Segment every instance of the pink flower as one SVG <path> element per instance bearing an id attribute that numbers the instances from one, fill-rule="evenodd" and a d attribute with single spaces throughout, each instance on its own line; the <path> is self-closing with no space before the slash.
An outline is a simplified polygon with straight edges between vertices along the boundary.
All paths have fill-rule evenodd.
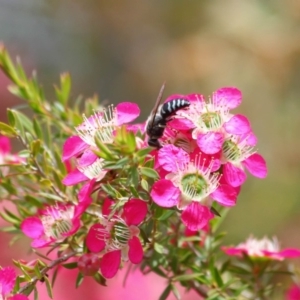
<path id="1" fill-rule="evenodd" d="M 120 266 L 121 260 L 126 261 L 129 259 L 132 263 L 137 264 L 141 262 L 143 257 L 143 249 L 140 241 L 138 237 L 139 233 L 138 225 L 143 221 L 147 213 L 147 203 L 139 199 L 131 199 L 124 204 L 122 216 L 115 215 L 108 219 L 106 215 L 110 212 L 110 207 L 113 202 L 110 200 L 106 199 L 103 206 L 104 210 L 99 224 L 94 224 L 89 230 L 86 241 L 86 245 L 91 252 L 97 253 L 102 251 L 104 253 L 100 263 L 100 269 L 103 276 L 107 278 L 111 278 L 115 276 Z"/>
<path id="2" fill-rule="evenodd" d="M 238 89 L 230 87 L 225 87 L 214 92 L 212 99 L 206 102 L 202 94 L 193 94 L 187 95 L 187 99 L 192 103 L 187 110 L 178 112 L 179 115 L 184 117 L 184 119 L 180 119 L 171 125 L 177 129 L 192 129 L 192 136 L 196 141 L 201 151 L 207 154 L 214 154 L 219 152 L 222 148 L 225 136 L 225 134 L 245 134 L 251 130 L 249 122 L 246 117 L 239 115 L 230 115 L 229 110 L 238 106 L 241 102 L 242 97 L 241 93 Z"/>
<path id="3" fill-rule="evenodd" d="M 210 219 L 214 216 L 210 209 L 213 199 L 226 206 L 231 206 L 235 205 L 237 194 L 230 186 L 219 186 L 219 175 L 211 172 L 214 165 L 213 160 L 207 166 L 206 162 L 201 163 L 201 156 L 196 157 L 194 162 L 181 150 L 175 151 L 175 146 L 166 146 L 158 151 L 162 151 L 163 155 L 158 154 L 158 159 L 163 167 L 171 171 L 165 177 L 155 182 L 150 193 L 153 200 L 157 205 L 168 208 L 175 206 L 182 211 L 181 218 L 184 224 L 191 230 L 197 230 L 201 229 L 207 225 Z M 179 162 L 182 159 L 184 163 Z"/>
<path id="4" fill-rule="evenodd" d="M 248 135 L 239 136 L 237 135 L 228 135 L 222 147 L 222 157 L 221 161 L 223 165 L 223 171 L 224 177 L 227 183 L 234 187 L 240 186 L 245 182 L 246 178 L 245 168 L 254 176 L 260 178 L 265 178 L 267 174 L 267 170 L 266 163 L 263 157 L 257 153 L 254 153 L 252 145 L 254 135 L 253 135 L 252 131 L 249 135 L 249 141 L 248 139 Z"/>
<path id="5" fill-rule="evenodd" d="M 17 155 L 11 154 L 11 146 L 9 138 L 8 138 L 4 136 L 0 136 L 0 165 L 5 164 L 22 164 L 24 161 L 25 160 Z M 7 174 L 9 171 L 8 167 L 1 167 L 0 170 L 4 175 L 8 175 Z"/>
<path id="6" fill-rule="evenodd" d="M 24 295 L 18 294 L 19 295 L 9 296 L 12 291 L 15 284 L 16 278 L 16 274 L 15 270 L 11 267 L 5 267 L 0 270 L 0 291 L 1 299 L 16 300 L 29 300 L 27 299 L 29 298 Z"/>
<path id="7" fill-rule="evenodd" d="M 97 112 L 92 116 L 88 118 L 84 115 L 84 122 L 80 125 L 76 127 L 77 134 L 81 139 L 83 141 L 89 146 L 96 147 L 95 137 L 99 138 L 101 142 L 106 143 L 111 143 L 113 140 L 113 134 L 116 127 L 130 122 L 137 118 L 140 114 L 140 110 L 137 104 L 129 102 L 124 102 L 117 105 L 116 108 L 110 106 L 103 111 Z M 70 149 L 64 149 L 67 151 Z"/>
<path id="8" fill-rule="evenodd" d="M 255 259 L 262 258 L 272 260 L 277 260 L 281 261 L 287 258 L 293 258 L 300 257 L 300 250 L 293 248 L 289 248 L 281 250 L 280 249 L 278 241 L 275 237 L 271 240 L 265 237 L 260 240 L 254 238 L 254 237 L 250 236 L 245 243 L 240 244 L 235 247 L 222 247 L 222 249 L 227 255 L 234 256 L 238 256 L 242 257 L 243 253 Z"/>
<path id="9" fill-rule="evenodd" d="M 288 290 L 286 294 L 286 300 L 300 300 L 300 286 L 299 286 L 295 284 L 291 286 Z"/>
<path id="10" fill-rule="evenodd" d="M 34 216 L 26 218 L 21 224 L 21 229 L 25 235 L 33 239 L 31 246 L 37 248 L 45 247 L 56 242 L 60 241 L 73 234 L 79 229 L 80 225 L 80 214 L 83 210 L 76 211 L 76 207 L 73 205 L 68 205 L 58 204 L 55 206 L 49 206 L 39 212 L 38 216 Z M 84 200 L 89 202 L 89 196 Z"/>

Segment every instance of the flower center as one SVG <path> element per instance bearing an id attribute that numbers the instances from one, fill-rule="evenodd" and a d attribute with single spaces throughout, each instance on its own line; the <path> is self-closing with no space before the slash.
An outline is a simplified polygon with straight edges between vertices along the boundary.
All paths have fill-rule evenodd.
<path id="1" fill-rule="evenodd" d="M 241 150 L 237 144 L 230 140 L 226 140 L 223 144 L 222 146 L 223 154 L 228 160 L 233 161 L 239 160 L 239 159 L 241 155 Z"/>
<path id="2" fill-rule="evenodd" d="M 216 112 L 205 112 L 207 113 L 203 113 L 200 118 L 200 122 L 205 124 L 203 125 L 205 125 L 207 129 L 211 130 L 213 129 L 217 129 L 221 127 L 222 125 L 222 119 L 220 114 Z"/>
<path id="3" fill-rule="evenodd" d="M 183 176 L 181 180 L 181 184 L 183 191 L 184 195 L 192 200 L 193 199 L 201 198 L 208 187 L 208 184 L 205 178 L 205 177 L 198 173 L 194 173 L 192 174 L 187 174 Z"/>
<path id="4" fill-rule="evenodd" d="M 71 213 L 68 209 L 65 211 L 60 209 L 54 208 L 50 211 L 49 210 L 49 215 L 46 215 L 42 216 L 41 220 L 43 224 L 44 228 L 45 235 L 52 238 L 57 239 L 58 239 L 62 238 L 64 234 L 70 231 L 73 225 L 72 224 Z"/>

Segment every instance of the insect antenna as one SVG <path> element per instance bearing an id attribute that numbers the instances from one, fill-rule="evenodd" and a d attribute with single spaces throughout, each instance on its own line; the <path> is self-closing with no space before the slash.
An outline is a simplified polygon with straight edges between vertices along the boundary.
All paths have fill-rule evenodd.
<path id="1" fill-rule="evenodd" d="M 164 82 L 161 88 L 159 93 L 154 107 L 151 114 L 152 118 L 149 122 L 150 123 L 150 127 L 153 127 L 154 122 L 157 111 L 161 101 L 162 97 L 165 87 L 165 82 Z"/>

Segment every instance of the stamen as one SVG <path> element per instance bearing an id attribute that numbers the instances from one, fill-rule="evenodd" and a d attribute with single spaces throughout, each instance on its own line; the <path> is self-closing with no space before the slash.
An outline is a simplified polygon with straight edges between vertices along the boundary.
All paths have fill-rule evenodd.
<path id="1" fill-rule="evenodd" d="M 95 141 L 95 137 L 99 138 L 102 143 L 111 143 L 113 139 L 113 132 L 115 129 L 117 122 L 117 114 L 115 109 L 112 104 L 102 111 L 95 111 L 93 115 L 88 118 L 83 114 L 83 123 L 75 128 L 76 131 L 79 137 L 83 140 L 88 144 L 92 146 L 96 146 Z"/>
<path id="2" fill-rule="evenodd" d="M 103 159 L 99 158 L 94 162 L 94 163 L 88 166 L 84 167 L 79 166 L 77 167 L 80 172 L 81 172 L 90 179 L 95 179 L 98 181 L 102 179 L 104 179 L 103 178 L 107 172 L 107 171 L 103 169 L 104 161 Z"/>

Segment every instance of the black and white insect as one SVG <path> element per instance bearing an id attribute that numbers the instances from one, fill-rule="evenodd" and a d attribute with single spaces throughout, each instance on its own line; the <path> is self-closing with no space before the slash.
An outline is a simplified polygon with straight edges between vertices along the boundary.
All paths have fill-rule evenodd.
<path id="1" fill-rule="evenodd" d="M 168 122 L 170 121 L 177 111 L 186 107 L 190 106 L 190 102 L 183 98 L 175 98 L 165 103 L 160 104 L 165 86 L 164 83 L 161 88 L 155 105 L 147 121 L 146 126 L 146 132 L 148 136 L 148 145 L 156 148 L 160 148 L 162 147 L 159 141 L 163 134 Z"/>

